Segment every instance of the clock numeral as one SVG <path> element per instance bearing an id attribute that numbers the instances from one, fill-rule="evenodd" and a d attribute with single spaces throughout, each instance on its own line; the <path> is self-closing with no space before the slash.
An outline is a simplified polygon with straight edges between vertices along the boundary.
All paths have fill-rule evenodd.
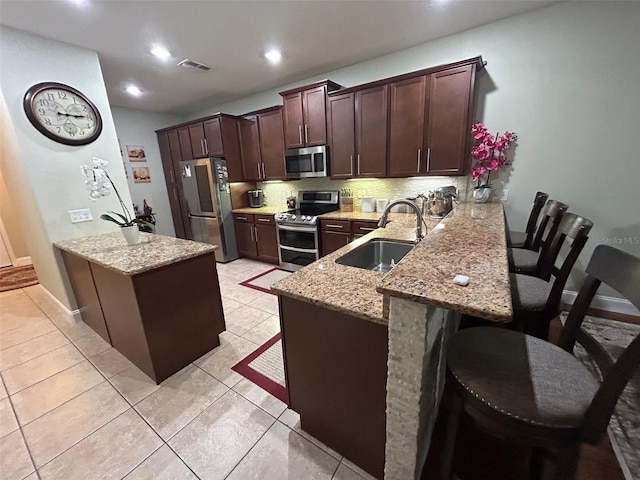
<path id="1" fill-rule="evenodd" d="M 52 93 L 47 93 L 47 96 L 48 100 L 55 100 L 54 94 Z"/>
<path id="2" fill-rule="evenodd" d="M 48 125 L 52 125 L 50 120 L 49 118 L 45 118 L 44 121 L 45 124 Z"/>
<path id="3" fill-rule="evenodd" d="M 46 113 L 44 108 L 38 108 L 38 112 L 42 115 L 46 115 L 44 114 Z"/>
<path id="4" fill-rule="evenodd" d="M 67 93 L 63 91 L 58 91 L 58 97 L 61 99 L 66 99 L 67 97 Z"/>
<path id="5" fill-rule="evenodd" d="M 85 134 L 84 130 L 81 130 L 77 133 L 80 135 L 85 135 Z"/>
<path id="6" fill-rule="evenodd" d="M 56 127 L 57 131 L 57 133 L 60 133 L 61 131 L 61 127 L 57 126 L 59 127 Z"/>

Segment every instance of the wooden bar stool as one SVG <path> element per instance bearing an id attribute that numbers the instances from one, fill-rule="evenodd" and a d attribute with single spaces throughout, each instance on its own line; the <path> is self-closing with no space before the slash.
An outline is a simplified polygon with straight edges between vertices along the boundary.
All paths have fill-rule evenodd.
<path id="1" fill-rule="evenodd" d="M 508 230 L 507 246 L 513 248 L 518 248 L 531 249 L 537 228 L 537 224 L 540 213 L 548 198 L 548 194 L 543 192 L 537 192 L 534 199 L 534 203 L 524 232 Z"/>
<path id="2" fill-rule="evenodd" d="M 607 245 L 598 245 L 586 269 L 587 277 L 569 314 L 557 346 L 540 339 L 514 331 L 484 327 L 471 328 L 459 331 L 448 344 L 447 377 L 455 392 L 449 419 L 441 472 L 441 479 L 450 479 L 459 416 L 463 410 L 472 417 L 480 428 L 502 438 L 524 442 L 533 447 L 530 466 L 530 479 L 575 479 L 580 443 L 597 444 L 605 432 L 617 400 L 630 378 L 640 365 L 640 333 L 613 363 L 598 342 L 581 328 L 587 310 L 601 283 L 608 284 L 640 309 L 640 259 Z M 603 378 L 602 384 L 571 354 L 577 340 L 597 359 Z"/>
<path id="3" fill-rule="evenodd" d="M 553 200 L 549 200 L 545 206 L 542 219 L 535 236 L 530 249 L 518 248 L 508 248 L 507 252 L 508 254 L 509 268 L 511 272 L 537 276 L 540 268 L 539 261 L 545 249 L 549 248 L 556 234 L 558 226 L 568 206 L 561 202 Z"/>

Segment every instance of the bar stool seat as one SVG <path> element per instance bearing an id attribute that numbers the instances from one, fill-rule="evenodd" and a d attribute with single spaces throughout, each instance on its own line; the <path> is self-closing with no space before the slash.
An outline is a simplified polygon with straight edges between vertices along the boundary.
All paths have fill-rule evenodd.
<path id="1" fill-rule="evenodd" d="M 547 303 L 550 296 L 553 284 L 542 279 L 528 275 L 516 274 L 510 274 L 510 278 L 512 295 L 512 304 L 514 311 L 526 311 L 530 312 L 537 311 L 544 311 L 547 306 Z"/>
<path id="2" fill-rule="evenodd" d="M 534 274 L 537 270 L 540 253 L 525 249 L 519 248 L 508 248 L 507 250 L 509 265 L 519 273 L 523 273 Z"/>
<path id="3" fill-rule="evenodd" d="M 528 234 L 526 232 L 514 231 L 509 231 L 508 236 L 508 246 L 516 248 L 524 248 L 526 243 Z"/>

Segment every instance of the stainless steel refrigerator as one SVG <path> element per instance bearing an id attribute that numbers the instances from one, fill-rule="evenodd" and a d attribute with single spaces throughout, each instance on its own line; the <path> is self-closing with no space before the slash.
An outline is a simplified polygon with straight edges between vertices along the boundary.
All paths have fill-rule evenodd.
<path id="1" fill-rule="evenodd" d="M 197 160 L 181 161 L 180 165 L 182 176 L 182 181 L 192 232 L 192 240 L 217 245 L 215 255 L 217 262 L 228 262 L 238 258 L 237 248 L 232 214 L 231 197 L 226 162 L 223 158 L 211 157 Z"/>

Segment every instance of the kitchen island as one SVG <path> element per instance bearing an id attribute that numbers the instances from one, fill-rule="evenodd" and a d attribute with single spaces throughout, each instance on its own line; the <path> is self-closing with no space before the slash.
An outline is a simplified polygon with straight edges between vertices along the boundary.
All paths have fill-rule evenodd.
<path id="1" fill-rule="evenodd" d="M 141 244 L 129 246 L 120 232 L 55 242 L 54 246 L 60 250 L 83 321 L 158 384 L 207 352 L 219 345 L 219 333 L 225 330 L 225 326 L 214 253 L 213 245 L 154 234 L 140 233 Z"/>
<path id="2" fill-rule="evenodd" d="M 309 432 L 378 478 L 389 480 L 419 478 L 426 456 L 444 382 L 444 347 L 450 334 L 455 331 L 461 312 L 498 322 L 509 322 L 512 314 L 502 204 L 461 204 L 441 222 L 426 218 L 429 234 L 419 243 L 387 274 L 336 264 L 336 259 L 374 238 L 412 242 L 415 238 L 415 215 L 390 214 L 391 222 L 383 229 L 379 229 L 302 269 L 272 287 L 279 294 L 285 369 L 292 408 L 300 413 L 302 429 L 309 423 Z M 339 364 L 338 371 L 319 377 L 326 384 L 321 388 L 304 382 L 302 368 L 295 364 L 301 357 L 305 366 L 315 365 L 319 372 Z M 332 409 L 348 408 L 354 420 L 335 428 Z M 316 338 L 305 336 L 302 322 L 313 321 L 326 323 L 331 331 L 320 336 L 324 325 L 316 326 Z M 452 284 L 456 274 L 468 275 L 471 280 L 467 287 Z M 368 420 L 377 424 L 367 428 L 364 443 L 358 430 Z M 350 394 L 357 395 L 360 388 L 365 388 L 363 395 L 350 403 L 345 397 Z M 309 399 L 323 394 L 325 400 L 314 405 Z M 369 356 L 357 353 L 363 345 L 370 347 Z M 321 342 L 325 353 L 312 358 Z M 375 388 L 367 390 L 364 385 L 375 381 Z M 349 383 L 357 384 L 349 391 Z M 306 372 L 313 379 L 314 372 Z"/>

